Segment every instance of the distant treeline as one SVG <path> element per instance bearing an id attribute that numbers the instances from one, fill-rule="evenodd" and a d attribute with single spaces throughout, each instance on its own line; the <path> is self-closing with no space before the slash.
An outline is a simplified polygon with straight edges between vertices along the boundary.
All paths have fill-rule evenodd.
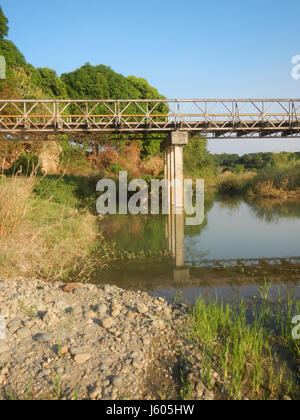
<path id="1" fill-rule="evenodd" d="M 273 153 L 255 153 L 247 154 L 240 156 L 236 154 L 225 154 L 213 155 L 213 159 L 217 167 L 222 167 L 224 171 L 229 170 L 236 170 L 240 171 L 245 170 L 260 170 L 269 167 L 277 165 L 281 163 L 287 163 L 296 160 L 300 160 L 300 152 L 293 153 L 289 152 Z"/>

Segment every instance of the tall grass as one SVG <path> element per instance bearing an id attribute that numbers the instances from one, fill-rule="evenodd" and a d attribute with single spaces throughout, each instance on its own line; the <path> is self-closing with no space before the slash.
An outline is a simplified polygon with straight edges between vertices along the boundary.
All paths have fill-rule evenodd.
<path id="1" fill-rule="evenodd" d="M 15 231 L 25 217 L 29 198 L 32 192 L 36 182 L 35 177 L 24 178 L 17 175 L 15 175 L 8 179 L 3 176 L 0 177 L 0 237 L 6 237 Z"/>
<path id="2" fill-rule="evenodd" d="M 15 175 L 10 178 L 2 177 L 0 181 L 0 270 L 2 275 L 8 277 L 21 276 L 31 278 L 42 278 L 48 280 L 68 280 L 72 274 L 78 280 L 86 280 L 94 268 L 102 269 L 110 258 L 112 245 L 107 242 L 99 230 L 99 219 L 86 208 L 92 203 L 91 187 L 87 188 L 89 182 L 83 183 L 81 176 L 77 183 L 75 177 L 66 179 L 59 177 L 49 179 L 32 176 L 28 178 Z"/>
<path id="3" fill-rule="evenodd" d="M 227 195 L 248 195 L 260 198 L 273 198 L 282 199 L 300 196 L 300 161 L 293 161 L 291 162 L 268 167 L 256 174 L 252 173 L 236 174 L 229 174 L 220 178 L 217 185 L 217 189 L 219 193 Z"/>
<path id="4" fill-rule="evenodd" d="M 250 191 L 253 181 L 254 173 L 239 174 L 235 174 L 231 173 L 222 176 L 218 181 L 217 185 L 217 189 L 220 194 L 229 195 L 233 196 L 234 195 L 245 195 Z"/>
<path id="5" fill-rule="evenodd" d="M 261 291 L 261 303 L 259 307 L 249 307 L 243 302 L 235 306 L 223 304 L 217 301 L 206 302 L 202 297 L 198 299 L 190 317 L 189 332 L 190 341 L 197 343 L 202 354 L 202 364 L 201 379 L 209 386 L 209 374 L 213 358 L 217 361 L 215 368 L 223 379 L 226 386 L 229 398 L 238 399 L 246 398 L 253 399 L 276 399 L 288 395 L 296 399 L 300 398 L 299 376 L 297 379 L 297 372 L 293 373 L 288 369 L 286 361 L 290 360 L 299 361 L 299 343 L 292 339 L 292 319 L 293 309 L 297 314 L 300 310 L 299 302 L 294 307 L 291 301 L 283 305 L 279 297 L 276 306 L 268 300 L 268 284 Z M 284 356 L 280 359 L 278 350 Z"/>

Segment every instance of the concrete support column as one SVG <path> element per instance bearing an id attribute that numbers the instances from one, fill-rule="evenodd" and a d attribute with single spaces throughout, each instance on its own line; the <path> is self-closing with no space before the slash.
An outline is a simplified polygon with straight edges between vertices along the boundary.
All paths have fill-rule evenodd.
<path id="1" fill-rule="evenodd" d="M 174 259 L 175 259 L 176 267 L 184 267 L 184 217 L 183 213 L 184 205 L 184 184 L 183 161 L 183 148 L 188 142 L 188 132 L 175 131 L 171 132 L 170 136 L 162 145 L 162 151 L 164 152 L 165 172 L 165 177 L 169 182 L 170 187 L 168 191 L 169 214 L 166 222 L 167 244 L 169 251 Z"/>
<path id="2" fill-rule="evenodd" d="M 182 213 L 184 204 L 183 200 L 184 196 L 184 192 L 183 155 L 183 149 L 184 145 L 188 144 L 188 132 L 178 131 L 173 131 L 168 139 L 162 143 L 161 148 L 164 153 L 165 165 L 165 179 L 167 179 L 171 185 L 170 190 L 168 194 L 169 202 L 169 208 L 173 210 L 175 213 L 180 214 Z"/>

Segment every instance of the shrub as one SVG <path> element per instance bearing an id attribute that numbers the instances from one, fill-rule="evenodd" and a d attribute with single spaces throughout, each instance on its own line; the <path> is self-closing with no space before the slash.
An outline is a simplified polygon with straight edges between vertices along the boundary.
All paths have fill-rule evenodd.
<path id="1" fill-rule="evenodd" d="M 15 161 L 11 168 L 9 172 L 12 174 L 21 174 L 27 176 L 29 176 L 33 174 L 41 174 L 41 167 L 39 164 L 39 160 L 37 155 L 33 154 L 22 152 L 18 159 Z"/>

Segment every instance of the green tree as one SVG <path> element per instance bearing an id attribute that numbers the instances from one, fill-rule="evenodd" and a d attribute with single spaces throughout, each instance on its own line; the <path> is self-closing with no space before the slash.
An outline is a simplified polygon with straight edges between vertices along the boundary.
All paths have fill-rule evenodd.
<path id="1" fill-rule="evenodd" d="M 49 68 L 39 68 L 37 69 L 41 77 L 40 78 L 40 87 L 42 88 L 43 92 L 51 96 L 52 96 L 63 99 L 68 97 L 67 88 L 64 82 L 59 78 L 58 79 L 57 73 L 53 70 Z"/>
<path id="2" fill-rule="evenodd" d="M 3 38 L 7 36 L 8 34 L 8 29 L 9 31 L 8 24 L 8 20 L 4 14 L 2 9 L 0 5 L 0 38 Z"/>
<path id="3" fill-rule="evenodd" d="M 190 139 L 188 144 L 184 148 L 184 169 L 185 173 L 189 176 L 197 177 L 199 176 L 204 177 L 212 174 L 216 171 L 216 166 L 213 158 L 211 154 L 207 150 L 207 139 Z"/>

